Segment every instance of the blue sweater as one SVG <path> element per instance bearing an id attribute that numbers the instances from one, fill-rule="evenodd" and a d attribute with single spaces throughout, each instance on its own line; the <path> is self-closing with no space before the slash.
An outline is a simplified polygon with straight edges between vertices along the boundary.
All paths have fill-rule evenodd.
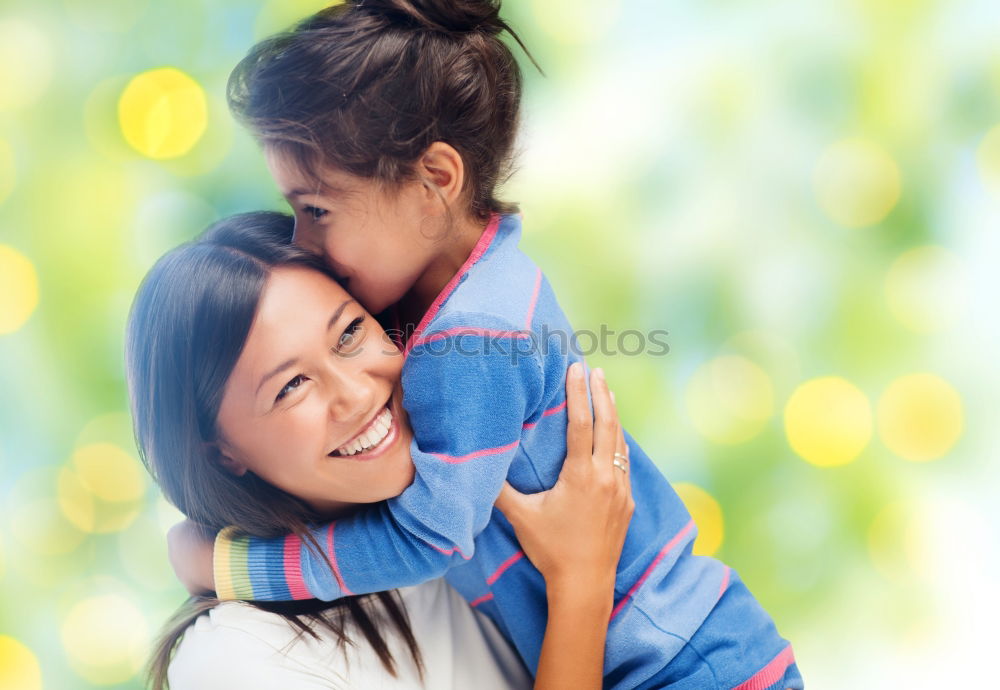
<path id="1" fill-rule="evenodd" d="M 414 431 L 412 455 L 416 470 L 413 483 L 399 496 L 313 531 L 335 569 L 292 536 L 270 540 L 246 537 L 225 529 L 216 542 L 216 581 L 219 598 L 278 600 L 316 597 L 324 600 L 416 584 L 443 575 L 472 605 L 492 617 L 534 673 L 537 668 L 547 613 L 544 579 L 524 556 L 510 524 L 493 505 L 505 479 L 526 494 L 550 488 L 556 481 L 566 450 L 565 371 L 578 356 L 565 342 L 572 330 L 539 268 L 518 249 L 521 222 L 517 216 L 494 217 L 465 264 L 437 298 L 406 345 L 402 381 L 406 409 Z M 704 650 L 694 650 L 720 687 L 768 688 L 784 679 L 783 687 L 796 685 L 784 673 L 794 665 L 790 647 L 728 567 L 713 559 L 691 555 L 697 529 L 677 494 L 639 446 L 627 436 L 635 510 L 619 564 L 605 657 L 605 687 L 665 686 L 675 660 L 703 627 L 713 635 Z M 737 659 L 712 660 L 719 649 L 730 649 Z M 718 606 L 728 590 L 735 604 Z"/>

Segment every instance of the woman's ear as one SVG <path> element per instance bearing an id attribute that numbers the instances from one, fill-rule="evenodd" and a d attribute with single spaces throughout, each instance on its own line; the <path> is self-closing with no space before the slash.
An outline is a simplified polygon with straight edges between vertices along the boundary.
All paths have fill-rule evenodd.
<path id="1" fill-rule="evenodd" d="M 229 450 L 222 441 L 217 443 L 209 443 L 209 452 L 213 457 L 225 470 L 238 477 L 243 476 L 248 470 L 245 464 L 234 458 Z"/>
<path id="2" fill-rule="evenodd" d="M 462 194 L 464 183 L 464 163 L 460 154 L 455 148 L 444 142 L 438 141 L 433 143 L 423 152 L 416 165 L 417 176 L 423 181 L 427 195 L 426 200 L 431 206 L 427 215 L 437 215 L 445 211 L 459 201 Z"/>

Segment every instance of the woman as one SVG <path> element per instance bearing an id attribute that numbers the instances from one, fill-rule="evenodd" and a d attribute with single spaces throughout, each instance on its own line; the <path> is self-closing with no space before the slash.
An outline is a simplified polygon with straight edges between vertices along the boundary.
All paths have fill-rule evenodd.
<path id="1" fill-rule="evenodd" d="M 229 524 L 252 535 L 271 536 L 290 533 L 309 543 L 308 524 L 349 513 L 357 505 L 380 502 L 401 493 L 414 476 L 409 453 L 410 430 L 399 397 L 400 355 L 379 325 L 338 284 L 319 259 L 291 245 L 293 220 L 277 213 L 255 213 L 223 220 L 196 242 L 168 253 L 152 270 L 137 295 L 129 323 L 127 352 L 130 394 L 141 456 L 169 499 L 192 519 L 213 532 Z M 218 603 L 206 597 L 191 601 L 171 624 L 152 661 L 153 686 L 160 689 L 168 676 L 174 688 L 355 687 L 523 687 L 531 681 L 497 630 L 439 580 L 391 593 L 346 598 L 332 603 L 311 600 L 274 604 Z M 514 526 L 526 553 L 546 578 L 550 615 L 535 687 L 600 687 L 606 624 L 611 608 L 615 568 L 632 510 L 629 482 L 611 467 L 614 454 L 626 449 L 608 389 L 600 378 L 591 379 L 597 425 L 591 438 L 585 381 L 578 367 L 566 377 L 570 424 L 566 465 L 558 485 L 547 493 L 525 497 L 507 487 L 497 503 Z M 324 405 L 323 428 L 289 426 L 287 410 L 297 405 Z M 370 449 L 353 460 L 349 449 L 360 439 Z M 333 549 L 313 541 L 311 545 L 324 559 Z"/>

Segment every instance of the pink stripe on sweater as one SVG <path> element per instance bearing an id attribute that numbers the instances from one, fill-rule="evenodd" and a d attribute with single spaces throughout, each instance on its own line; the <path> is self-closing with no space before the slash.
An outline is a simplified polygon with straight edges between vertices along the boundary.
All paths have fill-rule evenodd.
<path id="1" fill-rule="evenodd" d="M 473 600 L 469 603 L 470 607 L 475 607 L 484 602 L 493 599 L 494 596 L 492 592 L 486 594 Z"/>
<path id="2" fill-rule="evenodd" d="M 672 550 L 694 527 L 693 518 L 664 546 L 650 565 L 628 592 L 613 609 L 609 620 L 613 620 L 641 586 L 655 568 L 662 560 L 668 552 Z"/>
<path id="3" fill-rule="evenodd" d="M 302 575 L 300 557 L 302 542 L 298 535 L 290 534 L 285 537 L 283 547 L 283 569 L 286 582 L 293 600 L 300 600 L 313 598 L 305 585 Z"/>
<path id="4" fill-rule="evenodd" d="M 421 540 L 425 543 L 430 546 L 437 551 L 445 555 L 452 555 L 458 553 L 462 558 L 466 560 L 470 560 L 472 556 L 467 556 L 461 552 L 457 546 L 450 549 L 444 549 L 438 546 L 427 540 Z"/>
<path id="5" fill-rule="evenodd" d="M 496 235 L 500 221 L 500 214 L 494 214 L 477 242 L 470 255 L 459 270 L 446 285 L 432 303 L 420 321 L 404 351 L 404 356 L 408 354 L 414 343 L 426 329 L 436 316 L 441 306 L 458 285 L 462 278 L 481 257 L 485 254 Z"/>
<path id="6" fill-rule="evenodd" d="M 501 575 L 512 565 L 524 557 L 523 551 L 519 550 L 502 563 L 491 576 L 488 577 L 486 581 L 488 585 L 492 586 Z"/>
<path id="7" fill-rule="evenodd" d="M 517 447 L 520 442 L 520 438 L 506 445 L 493 448 L 489 448 L 473 452 L 466 455 L 458 456 L 452 456 L 440 453 L 431 453 L 436 457 L 444 462 L 451 464 L 460 464 L 480 457 L 500 454 Z"/>
<path id="8" fill-rule="evenodd" d="M 724 576 L 723 577 L 718 594 L 717 599 L 721 599 L 722 596 L 727 588 L 729 584 L 730 578 L 730 574 L 731 570 L 729 566 L 725 566 Z"/>
<path id="9" fill-rule="evenodd" d="M 561 411 L 567 407 L 567 402 L 565 399 L 563 402 L 543 412 L 543 417 L 549 416 L 557 413 Z"/>
<path id="10" fill-rule="evenodd" d="M 538 268 L 532 297 L 530 301 L 524 325 L 524 330 L 530 330 L 534 312 L 537 304 L 542 278 L 542 273 L 540 268 Z"/>
<path id="11" fill-rule="evenodd" d="M 411 341 L 409 349 L 432 342 L 440 340 L 453 336 L 471 335 L 476 336 L 509 338 L 518 339 L 525 339 L 530 338 L 530 334 L 523 331 L 510 331 L 470 327 L 456 327 L 454 328 L 438 331 L 428 336 L 417 338 Z"/>
<path id="12" fill-rule="evenodd" d="M 541 416 L 543 418 L 560 412 L 567 407 L 567 402 L 565 399 L 562 403 L 544 411 Z M 537 424 L 537 422 L 532 422 L 530 423 L 526 423 L 522 425 L 522 429 L 533 429 Z"/>
<path id="13" fill-rule="evenodd" d="M 770 662 L 749 679 L 738 685 L 732 690 L 765 690 L 783 678 L 785 672 L 794 661 L 794 654 L 790 643 Z"/>
<path id="14" fill-rule="evenodd" d="M 335 552 L 334 541 L 334 530 L 336 523 L 334 520 L 330 525 L 327 531 L 327 543 L 328 555 L 333 571 L 335 577 L 341 590 L 344 595 L 353 595 L 352 591 L 348 589 L 338 565 Z"/>

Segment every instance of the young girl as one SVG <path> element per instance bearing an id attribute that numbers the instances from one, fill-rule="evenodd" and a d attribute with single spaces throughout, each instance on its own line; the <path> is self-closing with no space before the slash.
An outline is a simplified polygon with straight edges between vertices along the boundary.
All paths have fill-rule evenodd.
<path id="1" fill-rule="evenodd" d="M 326 9 L 289 32 L 258 44 L 230 76 L 230 106 L 262 142 L 271 173 L 296 213 L 295 242 L 323 256 L 367 309 L 395 320 L 404 343 L 403 402 L 415 432 L 411 450 L 417 473 L 410 488 L 387 503 L 315 530 L 314 537 L 327 548 L 333 572 L 294 536 L 263 541 L 224 530 L 216 540 L 214 582 L 200 582 L 179 559 L 174 562 L 189 587 L 208 586 L 224 598 L 271 600 L 339 597 L 418 583 L 443 574 L 470 604 L 489 615 L 513 643 L 532 672 L 537 668 L 545 623 L 545 582 L 524 556 L 510 523 L 492 507 L 506 480 L 520 492 L 539 492 L 554 485 L 564 454 L 561 436 L 565 418 L 564 374 L 568 364 L 581 358 L 564 344 L 571 329 L 541 271 L 517 247 L 521 224 L 514 207 L 494 197 L 511 156 L 519 110 L 521 79 L 517 63 L 498 35 L 505 31 L 520 42 L 500 18 L 496 1 L 362 0 Z M 791 647 L 734 572 L 719 562 L 690 553 L 697 529 L 680 500 L 644 452 L 629 438 L 630 460 L 617 457 L 616 468 L 630 475 L 637 506 L 619 564 L 603 665 L 607 688 L 676 687 L 802 688 Z M 356 421 L 356 434 L 336 449 L 334 456 L 377 454 L 384 434 L 377 414 Z M 280 372 L 286 382 L 281 403 L 306 415 L 315 382 L 293 367 Z"/>

